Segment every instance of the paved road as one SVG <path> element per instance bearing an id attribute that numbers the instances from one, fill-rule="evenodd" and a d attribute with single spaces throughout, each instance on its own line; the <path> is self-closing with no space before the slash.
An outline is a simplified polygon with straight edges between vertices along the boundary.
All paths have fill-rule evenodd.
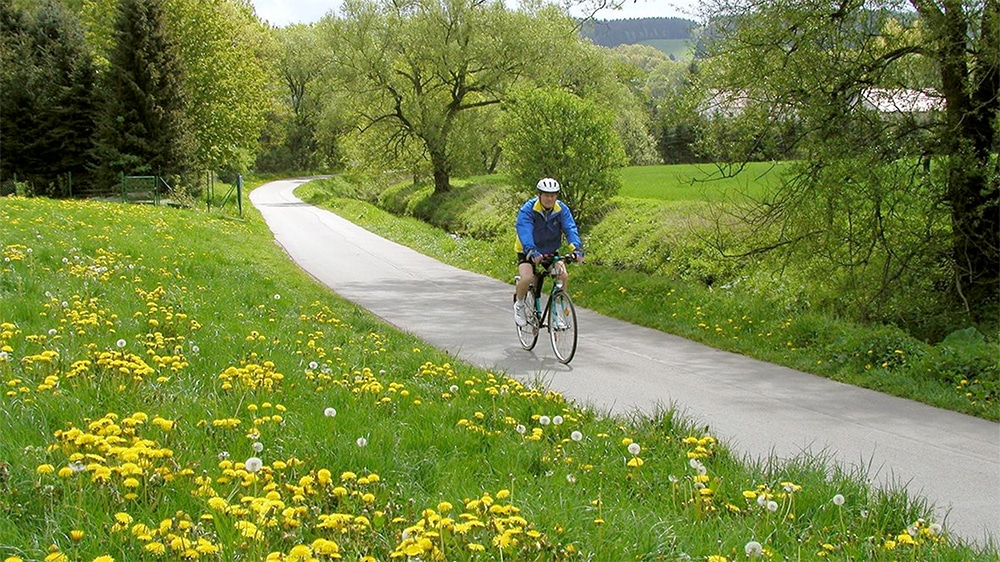
<path id="1" fill-rule="evenodd" d="M 557 362 L 546 339 L 531 352 L 523 351 L 517 342 L 510 311 L 511 285 L 446 265 L 373 234 L 329 212 L 313 207 L 294 197 L 293 190 L 307 179 L 275 181 L 252 191 L 250 198 L 273 232 L 279 245 L 305 270 L 341 296 L 373 312 L 387 322 L 470 363 L 528 381 L 539 379 L 578 403 L 609 413 L 652 412 L 655 408 L 673 405 L 698 423 L 709 425 L 713 434 L 739 454 L 754 458 L 790 458 L 804 452 L 826 455 L 842 465 L 864 468 L 874 484 L 905 483 L 912 494 L 925 497 L 938 508 L 938 518 L 951 533 L 977 543 L 1000 539 L 1000 424 L 922 405 L 733 354 L 583 310 L 578 310 L 580 330 L 578 353 L 569 367 Z"/>

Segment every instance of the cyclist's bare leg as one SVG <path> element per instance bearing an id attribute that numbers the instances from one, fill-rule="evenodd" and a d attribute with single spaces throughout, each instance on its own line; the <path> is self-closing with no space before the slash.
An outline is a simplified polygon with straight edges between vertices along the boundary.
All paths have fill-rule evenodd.
<path id="1" fill-rule="evenodd" d="M 520 277 L 515 289 L 515 295 L 518 300 L 523 300 L 527 294 L 530 286 L 534 279 L 534 269 L 531 263 L 520 263 L 518 267 L 518 274 Z"/>
<path id="2" fill-rule="evenodd" d="M 567 269 L 564 263 L 562 261 L 555 263 L 555 267 L 553 272 L 553 276 L 557 281 L 561 281 L 563 289 L 567 289 L 568 283 L 568 274 Z"/>

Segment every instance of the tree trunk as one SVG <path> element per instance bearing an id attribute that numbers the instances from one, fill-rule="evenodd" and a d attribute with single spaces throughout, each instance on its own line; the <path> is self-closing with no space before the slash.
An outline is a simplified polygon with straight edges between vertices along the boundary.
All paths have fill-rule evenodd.
<path id="1" fill-rule="evenodd" d="M 953 257 L 957 270 L 957 288 L 973 316 L 983 319 L 995 319 L 1000 286 L 1000 189 L 996 175 L 990 169 L 992 147 L 994 136 L 992 121 L 997 110 L 997 99 L 981 100 L 979 95 L 970 95 L 970 79 L 996 80 L 995 52 L 987 41 L 978 55 L 976 76 L 971 75 L 966 57 L 966 39 L 969 20 L 956 1 L 946 2 L 939 54 L 943 91 L 947 104 L 946 112 L 947 122 L 945 149 L 948 160 L 947 195 L 951 213 L 953 244 Z"/>

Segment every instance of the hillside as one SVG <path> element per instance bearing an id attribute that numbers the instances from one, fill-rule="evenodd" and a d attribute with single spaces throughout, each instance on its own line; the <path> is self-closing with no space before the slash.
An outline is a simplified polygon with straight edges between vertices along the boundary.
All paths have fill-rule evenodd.
<path id="1" fill-rule="evenodd" d="M 613 47 L 624 44 L 648 44 L 652 41 L 679 40 L 683 41 L 691 39 L 692 35 L 691 31 L 697 24 L 692 20 L 681 18 L 634 18 L 621 20 L 596 20 L 585 24 L 581 30 L 581 34 L 597 45 L 608 47 Z"/>

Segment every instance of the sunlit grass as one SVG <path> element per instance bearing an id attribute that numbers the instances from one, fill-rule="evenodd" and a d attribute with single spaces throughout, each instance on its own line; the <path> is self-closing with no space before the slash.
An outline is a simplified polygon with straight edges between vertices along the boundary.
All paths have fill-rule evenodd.
<path id="1" fill-rule="evenodd" d="M 901 489 L 879 491 L 815 458 L 745 465 L 712 437 L 666 410 L 645 418 L 611 418 L 578 406 L 545 389 L 458 363 L 337 298 L 289 263 L 252 209 L 244 221 L 222 220 L 201 212 L 124 205 L 0 198 L 0 521 L 0 560 L 90 561 L 193 560 L 720 560 L 761 559 L 990 560 L 997 552 L 963 546 L 930 518 L 930 508 Z"/>

